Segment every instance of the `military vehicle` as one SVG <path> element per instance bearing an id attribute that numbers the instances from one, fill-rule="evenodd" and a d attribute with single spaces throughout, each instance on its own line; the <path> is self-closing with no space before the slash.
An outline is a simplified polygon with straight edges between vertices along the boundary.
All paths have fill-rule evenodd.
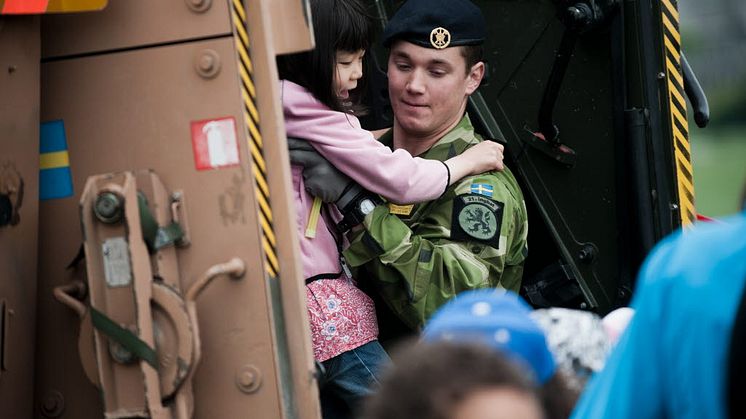
<path id="1" fill-rule="evenodd" d="M 295 232 L 288 162 L 274 56 L 313 47 L 307 4 L 297 0 L 0 0 L 0 343 L 0 410 L 3 418 L 319 418 L 318 395 Z M 482 135 L 507 144 L 509 163 L 524 188 L 530 216 L 530 247 L 523 292 L 534 305 L 575 307 L 604 313 L 628 301 L 641 260 L 659 238 L 696 219 L 685 95 L 690 99 L 697 124 L 707 124 L 707 102 L 681 51 L 676 0 L 476 0 L 489 21 L 488 76 L 467 109 Z M 385 86 L 385 50 L 377 49 L 371 59 L 368 129 L 391 125 Z M 367 0 L 381 28 L 401 1 Z"/>

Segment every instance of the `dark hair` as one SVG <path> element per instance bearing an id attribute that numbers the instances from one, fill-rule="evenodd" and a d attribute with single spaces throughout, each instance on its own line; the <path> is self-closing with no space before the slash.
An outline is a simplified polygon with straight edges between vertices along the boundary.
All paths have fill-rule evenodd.
<path id="1" fill-rule="evenodd" d="M 464 57 L 466 65 L 466 74 L 468 75 L 472 67 L 479 62 L 483 60 L 483 47 L 480 45 L 468 45 L 460 48 L 462 57 Z"/>
<path id="2" fill-rule="evenodd" d="M 558 370 L 540 389 L 540 394 L 545 411 L 547 419 L 564 419 L 569 418 L 579 397 L 579 391 L 571 387 L 565 374 Z"/>
<path id="3" fill-rule="evenodd" d="M 380 389 L 365 402 L 363 418 L 368 419 L 397 419 L 401 418 L 448 419 L 459 404 L 478 391 L 493 388 L 509 388 L 536 399 L 537 404 L 541 409 L 541 402 L 530 380 L 517 366 L 503 356 L 491 349 L 481 345 L 446 342 L 419 343 L 406 347 L 394 356 L 394 367 L 385 371 L 382 377 Z"/>
<path id="4" fill-rule="evenodd" d="M 289 80 L 309 90 L 315 98 L 330 108 L 339 111 L 351 111 L 353 107 L 343 104 L 337 96 L 333 84 L 336 67 L 336 51 L 355 52 L 362 49 L 369 49 L 371 44 L 372 28 L 370 17 L 364 5 L 358 0 L 310 0 L 316 48 L 310 51 L 276 57 L 280 79 Z M 360 101 L 360 92 L 364 90 L 364 76 L 355 91 L 350 92 L 351 102 L 355 103 Z"/>

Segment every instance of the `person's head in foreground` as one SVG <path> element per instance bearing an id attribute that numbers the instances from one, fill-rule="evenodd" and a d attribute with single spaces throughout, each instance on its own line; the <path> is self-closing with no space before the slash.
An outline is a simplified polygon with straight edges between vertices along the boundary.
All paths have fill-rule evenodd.
<path id="1" fill-rule="evenodd" d="M 559 372 L 543 331 L 539 324 L 531 318 L 532 309 L 521 297 L 510 291 L 490 289 L 479 289 L 461 293 L 438 310 L 427 324 L 423 333 L 423 340 L 430 342 L 440 341 L 477 343 L 492 348 L 493 351 L 506 357 L 519 367 L 538 389 L 549 418 L 564 418 L 568 417 L 579 395 L 568 384 L 566 376 Z"/>
<path id="2" fill-rule="evenodd" d="M 531 379 L 515 364 L 486 346 L 477 344 L 446 342 L 426 343 L 420 342 L 405 348 L 393 357 L 394 364 L 383 376 L 380 389 L 366 403 L 363 415 L 365 419 L 515 419 L 544 419 L 541 402 Z"/>

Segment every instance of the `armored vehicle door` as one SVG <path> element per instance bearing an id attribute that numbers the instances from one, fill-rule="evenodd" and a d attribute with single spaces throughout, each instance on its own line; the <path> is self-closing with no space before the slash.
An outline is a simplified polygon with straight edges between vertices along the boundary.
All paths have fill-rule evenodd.
<path id="1" fill-rule="evenodd" d="M 521 183 L 529 210 L 529 250 L 522 292 L 535 306 L 562 306 L 595 310 L 603 313 L 627 302 L 633 288 L 634 277 L 644 256 L 660 238 L 695 219 L 694 198 L 684 85 L 697 109 L 697 121 L 707 122 L 706 102 L 681 53 L 676 0 L 643 0 L 628 2 L 613 0 L 491 0 L 473 2 L 481 8 L 488 22 L 488 38 L 483 49 L 488 72 L 477 93 L 471 96 L 468 110 L 482 135 L 507 144 L 511 168 Z M 376 127 L 391 123 L 390 108 L 386 107 L 385 71 L 376 72 L 372 85 L 373 111 L 366 125 Z M 369 1 L 372 10 L 385 22 L 402 1 Z M 382 70 L 386 62 L 386 51 L 379 49 L 375 57 Z"/>

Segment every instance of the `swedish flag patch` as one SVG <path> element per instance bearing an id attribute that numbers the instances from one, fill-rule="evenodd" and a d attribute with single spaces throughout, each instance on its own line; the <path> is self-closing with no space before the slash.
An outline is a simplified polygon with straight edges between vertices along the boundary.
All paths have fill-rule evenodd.
<path id="1" fill-rule="evenodd" d="M 66 140 L 64 124 L 61 120 L 42 123 L 40 129 L 40 158 L 39 165 L 40 169 L 39 180 L 39 199 L 44 200 L 68 197 L 73 195 L 73 186 Z"/>
<path id="2" fill-rule="evenodd" d="M 471 193 L 474 194 L 486 196 L 492 199 L 493 195 L 493 186 L 488 184 L 476 183 L 471 185 Z"/>

